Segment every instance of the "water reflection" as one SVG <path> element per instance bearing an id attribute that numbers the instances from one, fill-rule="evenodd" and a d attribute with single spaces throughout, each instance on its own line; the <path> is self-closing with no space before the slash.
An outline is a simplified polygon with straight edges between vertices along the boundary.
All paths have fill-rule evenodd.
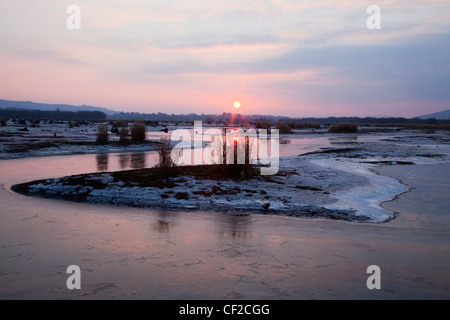
<path id="1" fill-rule="evenodd" d="M 131 157 L 130 154 L 126 153 L 122 153 L 124 154 L 119 154 L 119 164 L 121 169 L 125 169 L 129 168 L 130 164 Z"/>
<path id="2" fill-rule="evenodd" d="M 135 153 L 131 154 L 130 164 L 131 168 L 135 169 L 139 169 L 147 167 L 146 166 L 146 154 L 142 152 L 140 153 Z"/>
<path id="3" fill-rule="evenodd" d="M 252 232 L 249 230 L 252 223 L 252 218 L 250 214 L 242 215 L 233 215 L 222 213 L 212 213 L 213 216 L 208 216 L 216 224 L 218 239 L 226 242 L 231 239 L 236 240 L 243 240 L 250 239 Z M 152 230 L 169 237 L 173 237 L 176 232 L 179 212 L 173 211 L 155 210 L 156 220 L 151 225 Z"/>
<path id="4" fill-rule="evenodd" d="M 169 233 L 173 230 L 176 225 L 176 224 L 171 218 L 174 214 L 176 217 L 176 212 L 171 213 L 173 212 L 157 211 L 158 216 L 156 222 L 152 225 L 153 229 L 159 233 L 169 235 Z"/>
<path id="5" fill-rule="evenodd" d="M 107 154 L 98 154 L 96 155 L 97 169 L 99 171 L 107 171 L 108 169 L 108 161 L 109 155 Z"/>
<path id="6" fill-rule="evenodd" d="M 240 239 L 240 240 L 249 238 L 251 236 L 251 232 L 249 230 L 249 226 L 251 225 L 252 221 L 251 215 L 237 215 L 221 214 L 217 214 L 218 218 L 218 222 L 220 223 L 220 230 L 218 233 L 219 239 L 231 238 L 236 239 Z"/>

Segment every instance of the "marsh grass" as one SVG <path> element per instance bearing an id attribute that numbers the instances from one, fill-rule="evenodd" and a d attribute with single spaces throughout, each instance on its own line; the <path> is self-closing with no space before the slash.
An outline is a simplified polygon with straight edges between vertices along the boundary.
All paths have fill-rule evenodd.
<path id="1" fill-rule="evenodd" d="M 335 124 L 330 127 L 328 131 L 330 133 L 357 133 L 358 131 L 358 125 L 355 123 L 338 123 L 340 124 Z"/>
<path id="2" fill-rule="evenodd" d="M 133 143 L 144 143 L 146 139 L 146 128 L 145 124 L 141 121 L 136 121 L 131 128 L 131 139 Z"/>
<path id="3" fill-rule="evenodd" d="M 118 119 L 120 120 L 117 120 L 113 122 L 113 126 L 124 128 L 128 127 L 128 121 L 122 119 Z"/>
<path id="4" fill-rule="evenodd" d="M 253 140 L 248 137 L 237 136 L 238 140 L 227 138 L 224 134 L 223 138 L 222 151 L 223 151 L 222 164 L 213 164 L 213 171 L 217 174 L 222 174 L 225 178 L 238 179 L 251 179 L 257 173 L 251 160 L 251 153 Z M 227 153 L 229 149 L 233 149 L 233 158 L 231 159 Z M 239 162 L 239 159 L 243 159 L 238 155 L 241 155 L 244 154 L 243 164 Z"/>
<path id="5" fill-rule="evenodd" d="M 176 166 L 172 159 L 172 152 L 170 144 L 170 140 L 166 138 L 161 138 L 160 140 L 160 144 L 157 151 L 158 151 L 158 158 L 157 163 L 155 167 L 157 171 L 164 176 L 171 176 L 171 175 L 175 174 L 174 169 Z"/>
<path id="6" fill-rule="evenodd" d="M 417 123 L 389 123 L 385 124 L 375 124 L 375 127 L 398 127 L 407 129 L 420 130 L 450 130 L 450 124 L 437 124 Z"/>
<path id="7" fill-rule="evenodd" d="M 276 124 L 276 129 L 278 129 L 280 134 L 287 134 L 292 133 L 292 126 L 288 123 L 284 122 L 280 122 Z"/>
<path id="8" fill-rule="evenodd" d="M 97 136 L 96 140 L 97 144 L 107 144 L 109 141 L 108 129 L 106 125 L 104 124 L 99 124 L 97 130 Z"/>
<path id="9" fill-rule="evenodd" d="M 119 143 L 123 144 L 127 144 L 129 141 L 129 131 L 127 127 L 122 127 L 118 133 L 119 139 Z"/>
<path id="10" fill-rule="evenodd" d="M 266 129 L 266 130 L 271 128 L 271 123 L 268 121 L 257 121 L 255 124 L 255 128 L 260 129 Z"/>

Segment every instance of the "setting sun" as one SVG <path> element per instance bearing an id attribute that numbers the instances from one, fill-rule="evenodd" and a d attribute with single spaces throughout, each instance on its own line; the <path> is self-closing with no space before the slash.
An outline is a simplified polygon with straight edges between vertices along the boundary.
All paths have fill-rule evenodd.
<path id="1" fill-rule="evenodd" d="M 233 104 L 234 108 L 238 109 L 239 107 L 240 109 L 241 103 L 239 101 L 235 101 Z"/>

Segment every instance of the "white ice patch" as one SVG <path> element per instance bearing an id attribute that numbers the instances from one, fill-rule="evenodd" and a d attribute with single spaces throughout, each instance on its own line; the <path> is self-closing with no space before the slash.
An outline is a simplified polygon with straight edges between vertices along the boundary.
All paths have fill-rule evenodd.
<path id="1" fill-rule="evenodd" d="M 29 188 L 30 192 L 44 192 L 48 194 L 58 194 L 63 195 L 76 194 L 85 193 L 89 191 L 89 189 L 92 190 L 92 187 L 88 187 L 82 188 L 82 187 L 78 185 L 74 186 L 67 185 L 63 185 L 58 182 L 54 182 L 49 184 L 45 184 L 39 183 L 40 184 L 31 185 Z"/>
<path id="2" fill-rule="evenodd" d="M 107 173 L 103 173 L 103 174 L 96 176 L 95 175 L 87 177 L 86 180 L 97 180 L 101 182 L 102 183 L 107 185 L 112 183 L 114 179 L 111 175 Z"/>
<path id="3" fill-rule="evenodd" d="M 365 216 L 370 218 L 372 222 L 382 222 L 393 217 L 394 213 L 381 207 L 381 203 L 387 201 L 392 200 L 395 196 L 408 190 L 407 186 L 400 183 L 395 179 L 388 177 L 375 174 L 369 169 L 375 167 L 373 165 L 344 161 L 337 161 L 334 159 L 323 159 L 319 160 L 312 160 L 311 162 L 317 165 L 327 168 L 331 168 L 363 176 L 368 179 L 368 184 L 347 189 L 335 191 L 330 195 L 338 201 L 323 207 L 335 210 L 355 210 L 357 216 Z"/>

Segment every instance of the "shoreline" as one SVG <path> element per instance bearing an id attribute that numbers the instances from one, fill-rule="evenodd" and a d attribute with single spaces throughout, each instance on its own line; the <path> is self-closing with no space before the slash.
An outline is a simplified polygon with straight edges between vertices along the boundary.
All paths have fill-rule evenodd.
<path id="1" fill-rule="evenodd" d="M 386 175 L 398 180 L 409 187 L 408 191 L 398 195 L 393 199 L 382 203 L 382 206 L 389 210 L 393 210 L 398 213 L 401 221 L 396 223 L 407 222 L 410 227 L 419 228 L 425 228 L 435 230 L 442 230 L 446 231 L 450 230 L 450 192 L 450 183 L 448 179 L 450 172 L 450 163 L 440 163 L 438 164 L 423 164 L 412 166 L 401 166 L 397 168 L 386 166 L 378 168 L 377 171 L 379 174 Z M 421 209 L 425 205 L 433 209 L 429 211 Z"/>

